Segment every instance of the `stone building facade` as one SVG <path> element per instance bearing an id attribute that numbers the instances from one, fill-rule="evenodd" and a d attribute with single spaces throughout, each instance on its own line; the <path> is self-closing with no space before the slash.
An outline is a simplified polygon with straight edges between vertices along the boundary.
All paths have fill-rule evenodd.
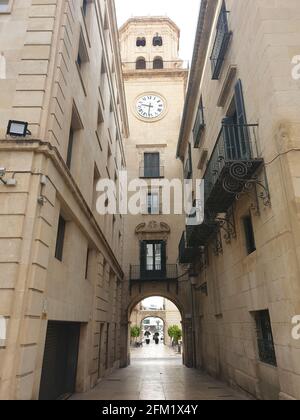
<path id="1" fill-rule="evenodd" d="M 126 165 L 122 139 L 128 135 L 127 113 L 123 85 L 116 18 L 113 0 L 80 1 L 76 0 L 9 0 L 0 4 L 0 44 L 1 60 L 0 99 L 0 166 L 6 168 L 0 187 L 0 315 L 5 318 L 7 334 L 0 347 L 0 399 L 54 399 L 76 391 L 82 392 L 91 388 L 114 368 L 119 366 L 121 299 L 123 275 L 122 264 L 124 226 L 122 216 L 100 216 L 96 211 L 96 183 L 102 178 L 117 179 L 119 171 Z M 21 138 L 5 135 L 9 120 L 28 121 L 27 137 Z"/>
<path id="2" fill-rule="evenodd" d="M 299 250 L 299 73 L 296 66 L 300 52 L 299 19 L 300 7 L 297 1 L 253 0 L 202 0 L 191 70 L 178 56 L 180 32 L 176 24 L 166 17 L 132 18 L 118 31 L 113 0 L 0 0 L 0 399 L 53 399 L 92 388 L 115 368 L 129 365 L 130 315 L 138 303 L 149 296 L 160 296 L 170 300 L 179 310 L 182 318 L 184 365 L 203 369 L 259 399 L 300 399 L 300 342 L 292 334 L 292 318 L 300 313 Z M 128 167 L 128 182 L 137 179 L 145 181 L 143 214 L 123 216 L 118 214 L 101 216 L 96 211 L 98 181 L 105 178 L 118 182 L 119 171 Z M 194 180 L 195 205 L 199 204 L 196 179 L 204 179 L 204 207 L 191 214 L 187 221 L 202 222 L 188 227 L 184 215 L 162 215 L 161 186 L 150 192 L 150 182 L 184 178 Z M 7 135 L 7 127 L 10 119 L 29 123 L 23 137 Z"/>
<path id="3" fill-rule="evenodd" d="M 144 181 L 146 198 L 142 214 L 128 215 L 125 219 L 125 235 L 128 245 L 124 249 L 124 261 L 125 283 L 122 308 L 124 323 L 122 342 L 122 366 L 127 366 L 129 362 L 129 324 L 131 312 L 140 301 L 151 296 L 160 296 L 170 300 L 176 305 L 181 313 L 183 328 L 186 334 L 185 363 L 190 366 L 192 362 L 190 339 L 192 334 L 191 327 L 191 311 L 190 307 L 191 289 L 186 275 L 182 277 L 177 264 L 178 254 L 178 244 L 184 225 L 182 214 L 172 214 L 163 214 L 161 187 L 151 188 L 151 182 L 182 180 L 183 174 L 180 161 L 175 159 L 182 110 L 184 103 L 188 72 L 188 66 L 178 56 L 180 36 L 179 28 L 167 17 L 139 17 L 130 19 L 120 28 L 120 47 L 122 56 L 123 72 L 130 130 L 130 136 L 126 141 L 125 150 L 129 182 L 136 179 Z M 172 201 L 175 196 L 171 190 Z"/>
<path id="4" fill-rule="evenodd" d="M 300 107 L 299 80 L 292 76 L 294 58 L 300 52 L 299 1 L 275 2 L 238 0 L 202 0 L 196 41 L 178 147 L 178 155 L 185 166 L 192 168 L 190 175 L 193 179 L 204 179 L 204 219 L 200 226 L 186 229 L 181 242 L 180 261 L 192 268 L 193 299 L 195 303 L 193 322 L 195 331 L 196 365 L 261 399 L 300 399 L 300 341 L 292 337 L 292 318 L 300 314 L 299 247 L 299 111 Z"/>

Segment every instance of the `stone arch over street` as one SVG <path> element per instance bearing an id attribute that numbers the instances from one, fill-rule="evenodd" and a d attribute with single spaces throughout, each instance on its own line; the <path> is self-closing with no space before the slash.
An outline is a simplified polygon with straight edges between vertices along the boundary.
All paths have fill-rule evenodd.
<path id="1" fill-rule="evenodd" d="M 130 321 L 131 313 L 137 304 L 150 297 L 161 297 L 167 299 L 175 305 L 180 313 L 182 321 L 183 345 L 183 364 L 188 367 L 193 367 L 193 350 L 191 309 L 189 303 L 189 295 L 190 289 L 188 279 L 183 278 L 179 281 L 173 281 L 168 284 L 163 284 L 159 282 L 155 282 L 147 281 L 142 283 L 138 282 L 130 286 L 130 291 L 127 296 L 127 301 L 123 306 L 125 309 L 122 316 L 124 320 L 122 331 L 121 356 L 121 368 L 130 365 Z M 151 311 L 148 316 L 155 317 L 155 311 Z"/>

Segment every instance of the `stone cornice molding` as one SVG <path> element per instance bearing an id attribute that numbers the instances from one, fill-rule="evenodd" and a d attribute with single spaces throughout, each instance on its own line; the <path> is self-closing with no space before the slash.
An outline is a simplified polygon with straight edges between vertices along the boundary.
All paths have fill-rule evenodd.
<path id="1" fill-rule="evenodd" d="M 142 23 L 143 25 L 148 24 L 159 23 L 160 25 L 163 23 L 168 24 L 176 33 L 179 40 L 180 34 L 180 30 L 178 26 L 169 17 L 163 16 L 146 16 L 144 17 L 133 17 L 129 19 L 121 26 L 119 30 L 120 34 L 121 34 L 127 30 L 128 26 Z"/>

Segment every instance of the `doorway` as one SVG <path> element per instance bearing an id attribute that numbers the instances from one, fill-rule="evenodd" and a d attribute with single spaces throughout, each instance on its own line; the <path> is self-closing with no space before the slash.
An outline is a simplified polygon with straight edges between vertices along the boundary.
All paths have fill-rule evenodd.
<path id="1" fill-rule="evenodd" d="M 152 280 L 156 280 L 165 278 L 166 274 L 166 242 L 162 241 L 141 241 L 141 270 L 142 278 Z"/>
<path id="2" fill-rule="evenodd" d="M 75 392 L 79 346 L 80 330 L 81 324 L 77 323 L 70 323 L 49 321 L 48 323 L 43 362 L 41 381 L 40 387 L 39 400 L 54 400 L 65 399 Z"/>

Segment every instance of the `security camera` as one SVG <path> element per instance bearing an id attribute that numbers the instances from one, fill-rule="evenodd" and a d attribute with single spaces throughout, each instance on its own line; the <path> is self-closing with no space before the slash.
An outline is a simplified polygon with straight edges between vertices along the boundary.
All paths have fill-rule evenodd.
<path id="1" fill-rule="evenodd" d="M 0 167 L 0 177 L 4 177 L 6 173 L 6 168 Z"/>

